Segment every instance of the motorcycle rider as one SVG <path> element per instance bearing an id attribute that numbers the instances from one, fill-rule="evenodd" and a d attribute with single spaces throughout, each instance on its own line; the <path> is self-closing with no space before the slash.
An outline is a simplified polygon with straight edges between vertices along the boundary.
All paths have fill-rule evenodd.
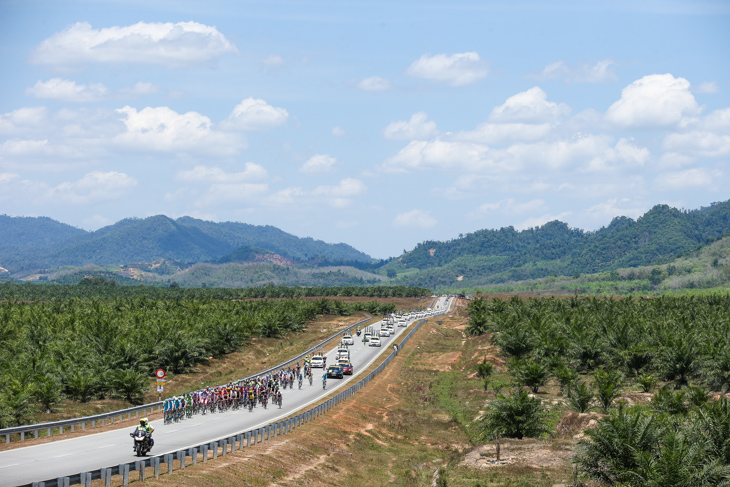
<path id="1" fill-rule="evenodd" d="M 140 425 L 134 431 L 140 430 L 149 433 L 150 449 L 154 446 L 154 440 L 152 436 L 154 429 L 149 423 L 148 418 L 144 418 L 140 419 Z M 133 451 L 136 451 L 135 445 L 133 440 Z M 134 434 L 132 432 L 132 437 Z"/>

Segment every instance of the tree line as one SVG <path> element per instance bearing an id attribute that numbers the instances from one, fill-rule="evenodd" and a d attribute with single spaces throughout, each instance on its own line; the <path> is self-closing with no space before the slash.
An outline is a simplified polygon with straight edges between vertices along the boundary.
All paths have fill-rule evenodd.
<path id="1" fill-rule="evenodd" d="M 260 298 L 348 297 L 398 298 L 411 298 L 431 295 L 431 291 L 420 287 L 398 286 L 345 286 L 323 287 L 285 286 L 266 285 L 258 287 L 242 288 L 187 288 L 176 286 L 171 287 L 106 285 L 110 279 L 96 278 L 82 279 L 76 284 L 57 284 L 16 283 L 8 282 L 0 284 L 0 300 L 21 301 L 32 301 L 63 300 L 75 298 L 112 299 L 122 298 L 126 299 L 144 297 L 156 299 L 202 299 L 225 300 Z"/>
<path id="2" fill-rule="evenodd" d="M 52 411 L 65 397 L 82 403 L 92 399 L 116 397 L 134 404 L 140 402 L 149 389 L 154 370 L 159 367 L 179 374 L 208 361 L 209 357 L 218 357 L 244 347 L 252 337 L 281 337 L 302 331 L 316 316 L 325 314 L 346 315 L 363 310 L 375 315 L 395 312 L 395 304 L 378 302 L 352 303 L 324 298 L 313 300 L 286 299 L 245 301 L 183 294 L 160 295 L 117 295 L 110 298 L 102 292 L 101 298 L 78 295 L 65 299 L 22 300 L 0 301 L 0 428 L 28 423 L 37 411 Z M 80 286 L 94 290 L 124 290 L 123 286 Z M 35 286 L 30 289 L 54 289 L 58 286 Z"/>

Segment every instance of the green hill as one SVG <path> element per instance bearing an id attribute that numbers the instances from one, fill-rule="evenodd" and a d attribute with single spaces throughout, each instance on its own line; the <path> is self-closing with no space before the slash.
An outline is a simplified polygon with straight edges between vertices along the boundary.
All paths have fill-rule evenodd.
<path id="1" fill-rule="evenodd" d="M 683 253 L 730 233 L 730 201 L 691 211 L 678 210 L 665 205 L 658 205 L 636 220 L 625 217 L 615 218 L 608 226 L 593 232 L 570 228 L 565 222 L 553 221 L 539 227 L 518 231 L 511 227 L 494 230 L 481 230 L 447 242 L 427 241 L 383 266 L 383 271 L 394 270 L 398 273 L 397 283 L 438 289 L 480 286 L 557 275 L 592 273 L 665 262 Z"/>
<path id="2" fill-rule="evenodd" d="M 7 217 L 0 219 L 0 265 L 12 273 L 69 266 L 98 265 L 119 265 L 138 262 L 149 262 L 165 259 L 187 263 L 215 261 L 243 247 L 254 247 L 270 251 L 295 260 L 307 260 L 326 255 L 334 260 L 370 262 L 372 258 L 346 244 L 330 244 L 310 238 L 300 238 L 271 226 L 258 226 L 232 222 L 217 223 L 185 217 L 174 220 L 162 214 L 143 219 L 129 218 L 93 232 L 87 232 L 47 219 L 22 219 Z M 16 238 L 20 234 L 30 236 L 24 240 Z"/>

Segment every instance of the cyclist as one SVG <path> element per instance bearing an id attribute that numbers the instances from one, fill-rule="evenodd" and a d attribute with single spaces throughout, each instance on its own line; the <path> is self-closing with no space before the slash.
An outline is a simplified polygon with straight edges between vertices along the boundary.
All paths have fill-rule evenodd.
<path id="1" fill-rule="evenodd" d="M 325 372 L 322 377 L 322 381 L 323 389 L 327 388 L 326 387 L 327 373 Z"/>
<path id="2" fill-rule="evenodd" d="M 303 380 L 303 376 L 300 370 L 298 377 L 298 385 L 300 390 L 302 387 Z"/>
<path id="3" fill-rule="evenodd" d="M 280 390 L 278 391 L 277 392 L 276 399 L 278 403 L 280 409 L 282 406 L 282 394 Z"/>

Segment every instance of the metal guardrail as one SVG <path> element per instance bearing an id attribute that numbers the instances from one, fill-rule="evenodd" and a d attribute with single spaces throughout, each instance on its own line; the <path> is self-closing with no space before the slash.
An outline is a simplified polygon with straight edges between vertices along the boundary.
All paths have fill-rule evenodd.
<path id="1" fill-rule="evenodd" d="M 254 429 L 178 451 L 144 459 L 87 472 L 78 473 L 70 476 L 27 484 L 20 487 L 66 487 L 79 484 L 90 487 L 92 480 L 102 479 L 106 487 L 111 487 L 111 476 L 119 476 L 123 486 L 128 485 L 130 472 L 137 471 L 140 481 L 144 481 L 147 475 L 146 468 L 152 468 L 156 479 L 163 473 L 173 473 L 176 461 L 178 470 L 186 467 L 186 457 L 190 457 L 192 466 L 196 465 L 199 459 L 203 462 L 263 442 L 288 433 L 300 426 L 315 419 L 346 399 L 352 396 L 366 385 L 388 365 L 411 337 L 427 319 L 422 319 L 403 339 L 398 346 L 398 351 L 392 351 L 386 359 L 374 370 L 355 384 L 324 402 L 292 417 Z M 445 314 L 446 311 L 432 315 L 434 316 Z"/>
<path id="2" fill-rule="evenodd" d="M 133 413 L 137 419 L 142 411 L 142 416 L 146 416 L 148 409 L 152 414 L 156 408 L 159 412 L 163 406 L 162 400 L 152 403 L 86 417 L 78 418 L 0 429 L 0 436 L 5 436 L 7 444 L 11 442 L 11 435 L 20 433 L 20 441 L 25 441 L 27 433 L 31 433 L 33 438 L 38 438 L 41 431 L 46 430 L 46 438 L 54 433 L 63 434 L 64 427 L 68 427 L 71 432 L 75 432 L 78 425 L 84 431 L 87 424 L 91 423 L 91 428 L 95 428 L 99 422 L 102 427 L 106 425 L 108 420 L 109 424 L 113 424 L 118 416 L 118 422 L 124 421 L 124 415 L 127 415 L 127 420 L 131 420 Z M 295 357 L 275 366 L 242 379 L 247 380 L 269 373 L 284 367 L 302 358 L 306 355 L 321 347 L 341 335 L 344 331 L 349 330 L 372 319 L 368 318 L 352 324 L 342 330 L 336 332 L 321 342 Z"/>

